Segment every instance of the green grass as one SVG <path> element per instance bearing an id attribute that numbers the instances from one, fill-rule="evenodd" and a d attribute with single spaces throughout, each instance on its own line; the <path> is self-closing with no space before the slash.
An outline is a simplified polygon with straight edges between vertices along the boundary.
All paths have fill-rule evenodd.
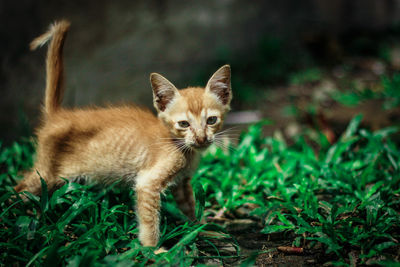
<path id="1" fill-rule="evenodd" d="M 353 89 L 346 92 L 335 92 L 333 96 L 334 99 L 343 104 L 349 106 L 356 106 L 364 101 L 369 100 L 378 100 L 382 101 L 382 109 L 392 109 L 400 107 L 400 74 L 396 73 L 390 76 L 381 76 L 381 85 L 377 88 L 373 89 L 369 88 L 363 88 L 359 90 L 355 90 Z"/>
<path id="2" fill-rule="evenodd" d="M 304 70 L 293 73 L 289 76 L 289 83 L 292 85 L 303 85 L 309 83 L 316 82 L 321 80 L 323 76 L 323 74 L 321 70 L 317 68 L 309 68 Z"/>
<path id="3" fill-rule="evenodd" d="M 394 263 L 400 232 L 400 150 L 398 145 L 391 141 L 390 136 L 398 131 L 395 127 L 373 132 L 359 128 L 361 116 L 356 116 L 336 144 L 330 145 L 323 134 L 311 132 L 298 136 L 293 145 L 287 145 L 284 140 L 262 136 L 262 122 L 252 126 L 246 132 L 241 134 L 237 147 L 225 150 L 214 147 L 205 154 L 193 181 L 196 198 L 197 217 L 199 221 L 224 213 L 232 215 L 240 207 L 251 206 L 248 217 L 262 222 L 264 234 L 280 233 L 284 239 L 290 238 L 294 246 L 301 246 L 311 251 L 321 249 L 325 255 L 324 260 L 340 265 L 348 265 L 355 259 L 360 263 Z M 135 197 L 133 191 L 122 189 L 116 185 L 106 188 L 68 183 L 51 195 L 47 194 L 46 183 L 41 184 L 44 192 L 43 197 L 29 196 L 30 201 L 25 203 L 18 199 L 11 204 L 8 200 L 15 195 L 12 188 L 18 178 L 18 171 L 28 168 L 32 164 L 33 146 L 31 141 L 26 140 L 2 149 L 0 155 L 1 174 L 0 179 L 0 266 L 9 266 L 18 262 L 22 265 L 37 266 L 55 265 L 80 266 L 132 266 L 149 264 L 186 266 L 206 263 L 205 259 L 214 258 L 222 263 L 238 260 L 242 254 L 236 241 L 230 237 L 222 225 L 210 223 L 190 223 L 177 208 L 168 192 L 163 197 L 162 220 L 160 245 L 170 248 L 170 253 L 155 256 L 152 249 L 141 247 L 137 239 L 137 225 L 134 210 Z M 235 252 L 227 254 L 218 249 L 215 240 L 222 237 L 235 248 Z M 207 231 L 219 232 L 219 235 L 206 235 Z M 204 253 L 204 244 L 208 245 L 208 253 Z"/>

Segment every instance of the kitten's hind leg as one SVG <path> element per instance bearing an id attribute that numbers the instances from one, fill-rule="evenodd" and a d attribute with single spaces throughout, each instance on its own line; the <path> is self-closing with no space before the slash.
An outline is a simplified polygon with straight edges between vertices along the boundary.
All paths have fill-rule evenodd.
<path id="1" fill-rule="evenodd" d="M 40 195 L 41 193 L 41 182 L 39 176 L 36 172 L 32 171 L 31 171 L 24 174 L 24 178 L 14 187 L 14 190 L 19 193 L 20 192 L 27 191 L 35 195 Z"/>
<path id="2" fill-rule="evenodd" d="M 57 189 L 61 187 L 65 182 L 64 180 L 60 179 L 52 179 L 52 177 L 46 176 L 42 176 L 42 173 L 39 174 L 37 171 L 29 171 L 24 174 L 24 178 L 14 187 L 14 190 L 19 193 L 25 191 L 27 191 L 35 195 L 40 196 L 42 192 L 42 188 L 41 177 L 45 180 L 47 187 L 48 193 L 51 194 Z"/>

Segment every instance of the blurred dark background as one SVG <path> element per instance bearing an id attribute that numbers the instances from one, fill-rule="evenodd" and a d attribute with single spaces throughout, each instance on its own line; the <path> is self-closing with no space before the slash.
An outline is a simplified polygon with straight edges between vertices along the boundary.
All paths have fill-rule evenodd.
<path id="1" fill-rule="evenodd" d="M 64 106 L 105 105 L 109 103 L 131 102 L 152 107 L 151 92 L 148 76 L 152 72 L 160 72 L 180 88 L 190 85 L 205 85 L 209 77 L 219 66 L 228 63 L 232 66 L 234 95 L 232 116 L 228 123 L 248 122 L 263 117 L 275 121 L 274 129 L 281 129 L 283 134 L 293 135 L 304 125 L 311 125 L 326 131 L 334 137 L 353 115 L 360 112 L 365 114 L 365 121 L 372 129 L 398 123 L 398 104 L 385 106 L 383 77 L 392 77 L 400 67 L 400 45 L 399 41 L 400 0 L 313 0 L 251 1 L 237 0 L 203 1 L 152 0 L 144 1 L 71 1 L 29 0 L 9 1 L 1 0 L 0 5 L 1 56 L 0 83 L 0 139 L 7 143 L 30 134 L 39 121 L 40 107 L 44 92 L 45 72 L 45 48 L 30 53 L 27 46 L 31 40 L 45 31 L 50 23 L 61 18 L 70 19 L 72 25 L 65 47 L 67 86 Z M 379 97 L 365 97 L 366 89 Z M 391 91 L 397 91 L 397 84 L 392 84 Z M 234 113 L 242 110 L 250 110 L 250 113 Z"/>

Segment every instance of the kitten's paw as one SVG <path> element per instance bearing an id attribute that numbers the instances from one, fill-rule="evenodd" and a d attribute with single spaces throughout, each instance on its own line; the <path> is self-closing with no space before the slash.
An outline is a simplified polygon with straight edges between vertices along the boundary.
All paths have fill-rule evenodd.
<path id="1" fill-rule="evenodd" d="M 154 252 L 155 254 L 159 254 L 168 252 L 168 250 L 167 250 L 162 247 L 161 247 L 155 251 Z"/>

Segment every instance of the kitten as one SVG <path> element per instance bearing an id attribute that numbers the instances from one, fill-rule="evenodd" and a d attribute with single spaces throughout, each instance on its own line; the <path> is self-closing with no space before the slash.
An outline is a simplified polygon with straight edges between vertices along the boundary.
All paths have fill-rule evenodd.
<path id="1" fill-rule="evenodd" d="M 63 182 L 62 177 L 69 179 L 83 177 L 108 184 L 120 179 L 132 186 L 137 196 L 137 211 L 139 223 L 139 239 L 144 246 L 156 246 L 159 238 L 159 225 L 160 193 L 174 182 L 173 194 L 181 210 L 191 219 L 195 219 L 194 200 L 190 180 L 198 162 L 199 151 L 209 146 L 214 141 L 216 132 L 221 129 L 225 114 L 229 111 L 232 96 L 231 87 L 230 66 L 226 65 L 217 70 L 208 82 L 205 88 L 191 87 L 180 90 L 160 74 L 152 73 L 150 79 L 153 92 L 154 104 L 158 118 L 146 109 L 128 106 L 104 108 L 76 109 L 68 110 L 61 107 L 64 88 L 63 61 L 63 44 L 70 25 L 68 21 L 61 21 L 52 25 L 48 31 L 31 42 L 31 49 L 35 49 L 51 40 L 48 50 L 46 62 L 47 79 L 42 123 L 36 132 L 38 140 L 36 161 L 32 170 L 26 173 L 23 180 L 15 187 L 16 192 L 27 191 L 40 195 L 41 191 L 40 176 L 45 180 L 50 190 L 59 187 Z"/>

